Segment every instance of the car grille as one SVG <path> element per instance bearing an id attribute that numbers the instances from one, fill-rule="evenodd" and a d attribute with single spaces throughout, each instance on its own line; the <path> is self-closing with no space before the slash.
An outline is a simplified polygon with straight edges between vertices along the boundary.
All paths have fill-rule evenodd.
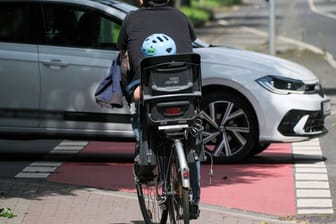
<path id="1" fill-rule="evenodd" d="M 324 118 L 320 111 L 308 111 L 292 110 L 287 113 L 281 122 L 278 128 L 280 133 L 286 136 L 308 136 L 315 137 L 326 133 L 327 129 L 324 126 Z"/>

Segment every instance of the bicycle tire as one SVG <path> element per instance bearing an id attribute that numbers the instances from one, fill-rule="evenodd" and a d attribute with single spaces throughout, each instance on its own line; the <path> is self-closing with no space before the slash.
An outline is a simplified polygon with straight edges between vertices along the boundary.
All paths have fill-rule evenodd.
<path id="1" fill-rule="evenodd" d="M 178 161 L 175 155 L 170 166 L 170 176 L 169 174 L 170 179 L 169 183 L 172 194 L 170 196 L 168 201 L 169 201 L 168 207 L 170 220 L 172 224 L 180 224 L 178 223 L 189 224 L 190 222 L 189 197 L 190 190 L 183 187 L 182 184 L 182 177 L 180 173 L 180 170 Z"/>
<path id="2" fill-rule="evenodd" d="M 147 182 L 143 182 L 136 179 L 136 187 L 138 200 L 141 212 L 143 217 L 146 224 L 165 224 L 167 221 L 168 213 L 168 209 L 166 204 L 166 200 L 163 194 L 161 181 L 156 176 L 153 181 Z M 162 197 L 162 200 L 159 199 Z"/>

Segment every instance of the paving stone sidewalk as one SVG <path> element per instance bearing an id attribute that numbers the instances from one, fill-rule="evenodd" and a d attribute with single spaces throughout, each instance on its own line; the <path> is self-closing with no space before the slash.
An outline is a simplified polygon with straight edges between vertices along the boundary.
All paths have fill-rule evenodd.
<path id="1" fill-rule="evenodd" d="M 144 223 L 141 215 L 136 196 L 134 193 L 129 193 L 99 189 L 89 188 L 81 186 L 74 186 L 33 181 L 18 179 L 0 179 L 0 208 L 5 207 L 9 207 L 18 216 L 11 219 L 0 217 L 0 224 L 140 224 Z M 279 220 L 280 218 L 259 214 L 206 205 L 201 204 L 201 217 L 196 221 L 190 223 L 201 224 L 270 224 L 293 223 Z"/>

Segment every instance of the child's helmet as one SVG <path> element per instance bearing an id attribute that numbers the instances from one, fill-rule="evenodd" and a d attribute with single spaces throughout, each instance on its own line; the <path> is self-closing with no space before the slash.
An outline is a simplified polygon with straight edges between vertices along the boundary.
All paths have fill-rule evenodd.
<path id="1" fill-rule="evenodd" d="M 175 42 L 172 38 L 165 34 L 160 33 L 156 33 L 149 36 L 145 39 L 142 45 L 142 51 L 145 56 L 156 56 L 169 55 L 176 54 L 176 46 Z"/>

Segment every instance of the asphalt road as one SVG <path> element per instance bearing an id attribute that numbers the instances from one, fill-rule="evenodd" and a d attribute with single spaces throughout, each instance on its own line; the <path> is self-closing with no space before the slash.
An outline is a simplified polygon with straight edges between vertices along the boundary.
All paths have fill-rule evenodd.
<path id="1" fill-rule="evenodd" d="M 276 27 L 275 30 L 277 35 L 291 38 L 311 44 L 329 52 L 336 58 L 336 46 L 335 42 L 336 30 L 336 0 L 283 0 L 279 1 L 275 0 Z M 249 27 L 268 32 L 269 26 L 268 20 L 269 16 L 269 5 L 266 1 L 260 0 L 244 0 L 248 4 L 232 14 L 217 14 L 218 18 L 226 20 L 230 23 L 239 24 Z"/>

